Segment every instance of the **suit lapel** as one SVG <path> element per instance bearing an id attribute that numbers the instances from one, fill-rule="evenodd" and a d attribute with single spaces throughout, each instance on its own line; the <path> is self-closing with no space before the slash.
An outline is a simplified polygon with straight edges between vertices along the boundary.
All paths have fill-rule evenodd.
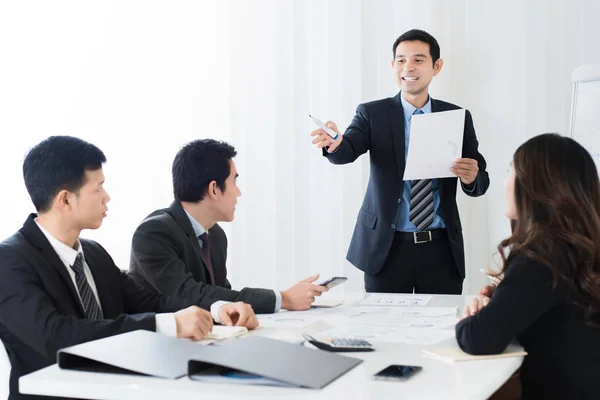
<path id="1" fill-rule="evenodd" d="M 404 119 L 403 108 L 400 99 L 401 91 L 398 95 L 390 99 L 390 107 L 388 111 L 390 123 L 390 130 L 391 140 L 393 145 L 398 176 L 402 179 L 403 177 L 405 165 L 405 142 Z"/>
<path id="2" fill-rule="evenodd" d="M 62 279 L 63 283 L 67 286 L 71 296 L 71 300 L 76 304 L 82 316 L 86 316 L 78 294 L 78 293 L 70 276 L 66 269 L 66 267 L 45 236 L 41 231 L 35 222 L 36 214 L 31 214 L 26 221 L 21 231 L 26 238 L 39 250 L 43 258 L 44 258 L 55 268 Z"/>
<path id="3" fill-rule="evenodd" d="M 206 259 L 205 260 L 197 237 L 185 211 L 178 201 L 174 201 L 169 207 L 168 211 L 172 216 L 177 224 L 178 224 L 192 244 L 196 257 L 201 262 L 206 282 L 210 281 L 210 276 L 208 272 Z"/>

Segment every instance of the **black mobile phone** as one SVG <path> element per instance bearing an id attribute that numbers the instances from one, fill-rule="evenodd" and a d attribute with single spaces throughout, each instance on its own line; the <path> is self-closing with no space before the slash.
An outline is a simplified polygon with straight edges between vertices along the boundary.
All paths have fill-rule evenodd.
<path id="1" fill-rule="evenodd" d="M 333 277 L 329 279 L 318 283 L 316 283 L 316 285 L 321 286 L 325 286 L 331 289 L 332 288 L 341 284 L 345 282 L 349 278 L 345 277 Z"/>
<path id="2" fill-rule="evenodd" d="M 373 376 L 373 379 L 378 380 L 404 381 L 423 369 L 419 366 L 397 365 L 389 365 L 389 366 L 380 371 Z"/>

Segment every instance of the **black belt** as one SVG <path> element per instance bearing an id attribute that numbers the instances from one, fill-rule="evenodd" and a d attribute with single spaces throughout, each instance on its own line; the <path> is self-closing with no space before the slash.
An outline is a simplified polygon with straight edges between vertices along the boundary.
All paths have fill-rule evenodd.
<path id="1" fill-rule="evenodd" d="M 405 232 L 397 231 L 396 235 L 403 240 L 407 241 L 411 241 L 416 244 L 420 243 L 424 243 L 439 239 L 446 236 L 446 229 L 440 228 L 427 231 L 415 232 Z"/>

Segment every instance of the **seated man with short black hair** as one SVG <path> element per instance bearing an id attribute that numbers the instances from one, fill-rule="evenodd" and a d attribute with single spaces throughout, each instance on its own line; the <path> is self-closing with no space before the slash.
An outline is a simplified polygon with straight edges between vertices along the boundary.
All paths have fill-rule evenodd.
<path id="1" fill-rule="evenodd" d="M 190 141 L 177 153 L 172 166 L 174 201 L 169 208 L 157 210 L 149 215 L 136 230 L 133 237 L 129 273 L 131 277 L 141 284 L 167 295 L 197 298 L 207 297 L 217 300 L 240 300 L 250 304 L 257 313 L 274 313 L 282 308 L 290 310 L 306 310 L 321 293 L 327 291 L 327 287 L 313 284 L 319 275 L 313 276 L 299 282 L 287 290 L 280 292 L 266 289 L 244 288 L 240 291 L 231 290 L 231 286 L 227 278 L 226 260 L 227 254 L 227 237 L 218 222 L 223 221 L 228 222 L 233 221 L 237 199 L 241 194 L 236 182 L 238 175 L 233 158 L 237 154 L 232 145 L 210 139 Z"/>

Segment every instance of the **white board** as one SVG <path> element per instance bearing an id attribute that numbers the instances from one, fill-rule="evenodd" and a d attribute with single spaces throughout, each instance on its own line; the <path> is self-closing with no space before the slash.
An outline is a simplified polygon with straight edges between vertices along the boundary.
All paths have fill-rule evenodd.
<path id="1" fill-rule="evenodd" d="M 583 65 L 574 70 L 572 74 L 573 92 L 570 127 L 570 136 L 577 141 L 589 151 L 596 163 L 600 169 L 600 64 L 589 65 Z"/>

